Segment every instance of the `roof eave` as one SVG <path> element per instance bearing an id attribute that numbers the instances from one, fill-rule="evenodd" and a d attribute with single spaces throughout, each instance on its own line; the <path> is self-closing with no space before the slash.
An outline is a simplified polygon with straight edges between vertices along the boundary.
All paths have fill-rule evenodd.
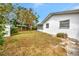
<path id="1" fill-rule="evenodd" d="M 39 24 L 43 24 L 50 18 L 54 15 L 66 14 L 68 14 L 79 13 L 79 9 L 75 9 L 77 10 L 70 10 L 59 12 L 52 13 L 48 14 L 48 16 Z"/>

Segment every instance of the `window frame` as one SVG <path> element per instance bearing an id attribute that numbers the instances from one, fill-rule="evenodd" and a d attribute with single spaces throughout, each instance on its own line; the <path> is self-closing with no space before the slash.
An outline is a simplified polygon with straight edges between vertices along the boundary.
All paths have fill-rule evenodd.
<path id="1" fill-rule="evenodd" d="M 70 27 L 70 19 L 66 19 L 68 20 L 63 20 L 59 22 L 59 28 L 62 29 L 69 29 Z"/>
<path id="2" fill-rule="evenodd" d="M 46 28 L 49 28 L 49 23 L 46 23 Z"/>

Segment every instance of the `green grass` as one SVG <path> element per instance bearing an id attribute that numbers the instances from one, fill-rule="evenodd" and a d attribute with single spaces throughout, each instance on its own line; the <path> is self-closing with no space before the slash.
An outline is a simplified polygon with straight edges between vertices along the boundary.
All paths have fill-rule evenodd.
<path id="1" fill-rule="evenodd" d="M 54 46 L 59 44 L 61 41 L 59 38 L 55 37 L 52 36 L 48 34 L 35 31 L 23 31 L 21 32 L 20 32 L 16 35 L 9 37 L 5 39 L 5 42 L 3 46 L 0 46 L 0 55 L 8 56 L 6 55 L 11 56 L 31 56 L 29 55 L 34 56 L 52 56 L 61 55 L 65 55 L 66 54 L 65 50 L 61 47 L 60 46 L 56 47 L 54 47 Z"/>

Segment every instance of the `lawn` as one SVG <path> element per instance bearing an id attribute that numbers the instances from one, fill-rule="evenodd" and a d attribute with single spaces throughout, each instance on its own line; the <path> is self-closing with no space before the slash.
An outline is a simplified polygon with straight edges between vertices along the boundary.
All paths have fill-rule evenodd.
<path id="1" fill-rule="evenodd" d="M 58 38 L 57 37 L 53 37 L 53 36 L 48 34 L 35 31 L 23 31 L 21 32 L 20 32 L 16 35 L 6 38 L 5 37 L 5 42 L 3 46 L 0 46 L 0 55 L 9 56 L 59 56 L 66 55 L 66 53 L 65 49 L 64 49 L 60 46 L 55 46 L 60 44 L 59 43 L 62 41 Z"/>

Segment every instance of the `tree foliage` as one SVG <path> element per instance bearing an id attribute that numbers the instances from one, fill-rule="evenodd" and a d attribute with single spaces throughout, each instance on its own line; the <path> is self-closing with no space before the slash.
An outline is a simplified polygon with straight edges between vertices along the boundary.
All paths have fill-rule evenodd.
<path id="1" fill-rule="evenodd" d="M 13 4 L 7 4 L 1 3 L 0 6 L 0 45 L 3 45 L 4 41 L 4 35 L 6 32 L 5 31 L 5 27 L 6 29 L 5 25 L 8 19 L 7 16 L 9 13 L 10 12 L 11 12 L 12 7 L 11 9 L 12 5 Z"/>
<path id="2" fill-rule="evenodd" d="M 15 26 L 13 27 L 17 27 L 17 24 L 20 23 L 21 25 L 26 24 L 27 24 L 29 28 L 32 28 L 32 26 L 36 27 L 34 26 L 38 21 L 38 19 L 39 17 L 35 11 L 34 13 L 34 10 L 30 8 L 26 8 L 22 7 L 19 6 L 15 8 L 15 6 L 11 3 L 1 3 L 0 6 L 0 45 L 2 45 L 4 41 L 3 39 L 5 32 L 4 34 L 5 30 L 5 24 L 9 22 L 11 24 Z M 17 17 L 15 20 L 15 16 L 11 21 L 9 15 L 9 13 L 10 15 L 12 11 L 16 16 Z M 15 29 L 13 29 L 14 31 L 12 32 L 15 32 Z"/>
<path id="3" fill-rule="evenodd" d="M 6 24 L 5 17 L 1 15 L 0 16 L 0 45 L 3 45 L 4 41 L 3 37 L 5 33 L 4 30 L 5 32 L 5 22 Z"/>
<path id="4" fill-rule="evenodd" d="M 13 7 L 11 3 L 1 3 L 0 6 L 0 14 L 6 14 L 12 11 Z"/>
<path id="5" fill-rule="evenodd" d="M 38 18 L 40 17 L 37 14 L 36 12 L 34 12 L 34 10 L 30 8 L 24 8 L 24 7 L 19 6 L 15 8 L 15 6 L 12 3 L 2 3 L 0 4 L 0 23 L 1 25 L 9 22 L 10 24 L 14 25 L 16 28 L 18 23 L 20 23 L 21 25 L 24 25 L 25 24 L 25 25 L 28 25 L 29 28 L 30 28 L 33 26 L 38 22 Z M 15 13 L 16 17 L 18 17 L 16 19 L 14 18 L 15 19 L 9 20 L 10 19 L 9 14 L 11 14 L 11 12 Z M 2 26 L 4 28 L 5 26 Z M 0 30 L 2 29 L 0 28 Z M 3 32 L 1 31 L 1 32 Z M 3 30 L 4 31 L 4 30 Z"/>
<path id="6" fill-rule="evenodd" d="M 33 10 L 30 8 L 29 9 L 21 7 L 18 7 L 16 11 L 17 17 L 18 19 L 24 23 L 29 25 L 30 28 L 33 24 L 33 21 L 37 21 L 35 22 L 39 21 L 37 20 L 38 18 L 37 14 L 35 14 Z"/>

